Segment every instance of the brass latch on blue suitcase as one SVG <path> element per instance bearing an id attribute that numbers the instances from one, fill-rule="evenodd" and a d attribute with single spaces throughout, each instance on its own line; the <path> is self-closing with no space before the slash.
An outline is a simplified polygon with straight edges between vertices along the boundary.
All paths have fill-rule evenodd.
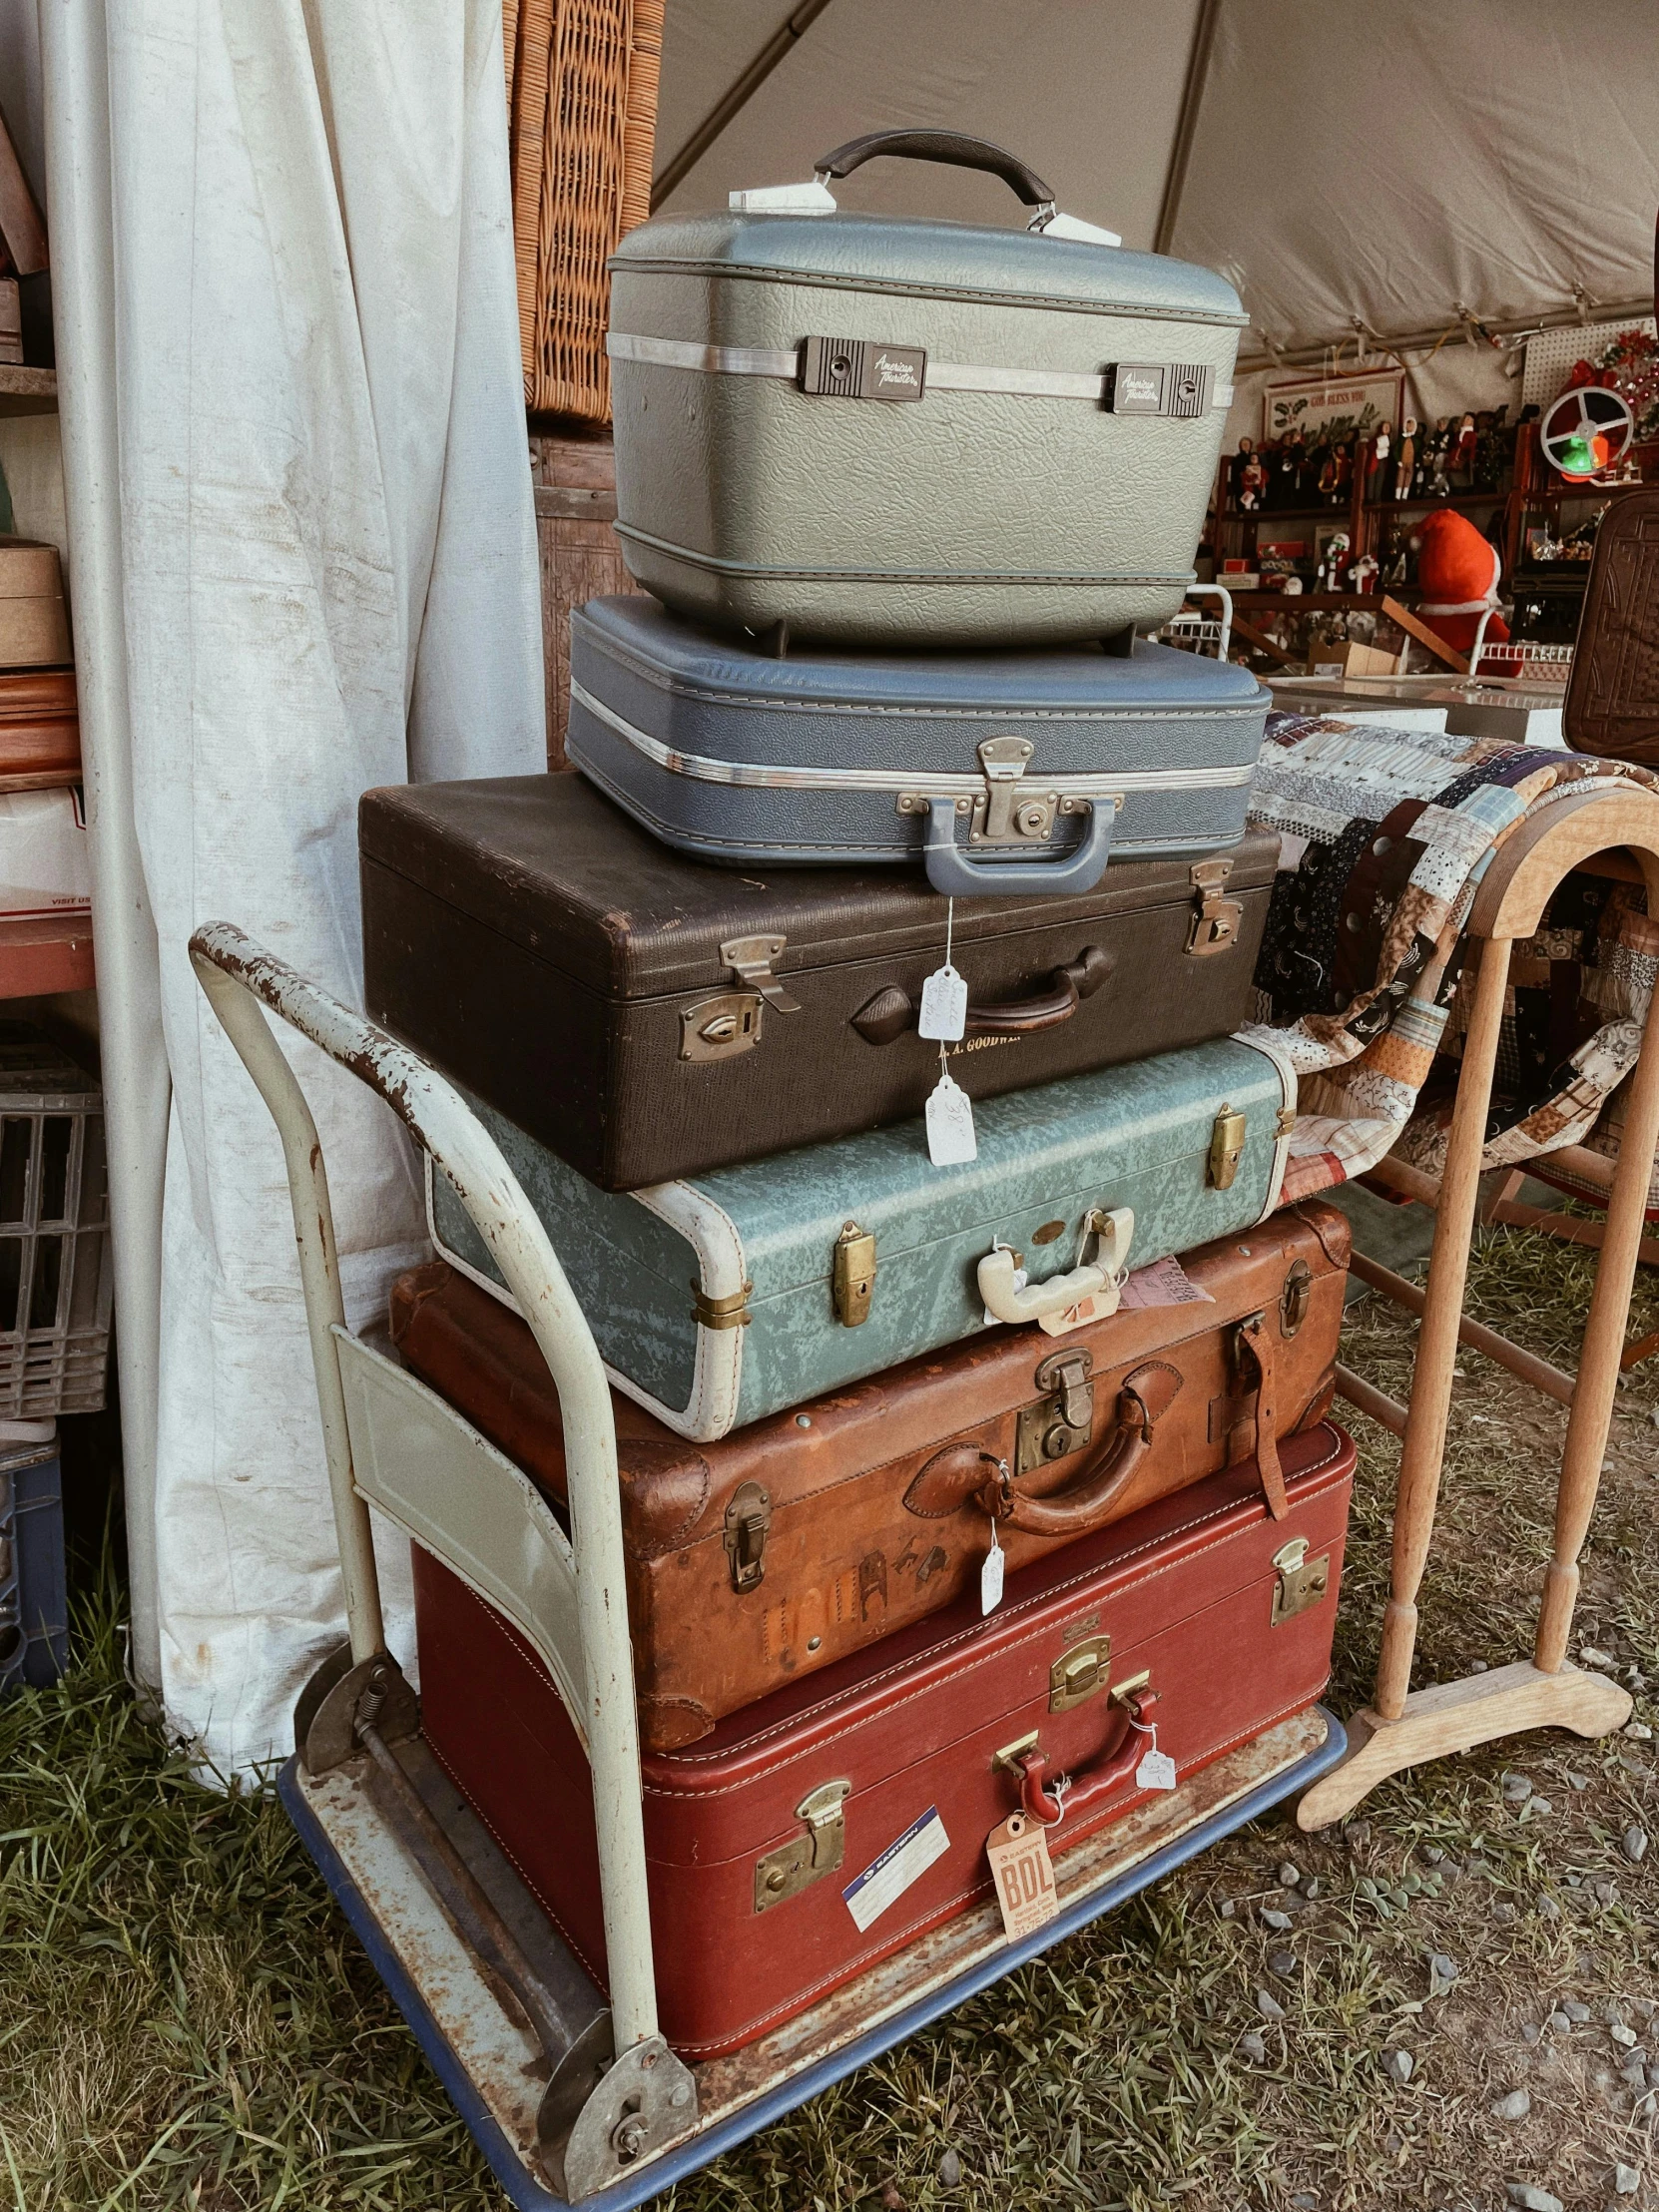
<path id="1" fill-rule="evenodd" d="M 790 1840 L 756 1861 L 753 1907 L 757 1914 L 792 1897 L 842 1866 L 844 1850 L 843 1804 L 852 1787 L 849 1780 L 837 1779 L 816 1787 L 796 1808 L 797 1817 L 807 1823 L 807 1834 Z"/>

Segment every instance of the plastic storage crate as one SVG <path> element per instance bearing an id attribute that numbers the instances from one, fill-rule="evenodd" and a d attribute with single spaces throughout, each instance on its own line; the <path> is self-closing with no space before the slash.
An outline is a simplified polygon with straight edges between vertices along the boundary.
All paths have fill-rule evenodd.
<path id="1" fill-rule="evenodd" d="M 106 1156 L 100 1089 L 96 1080 L 27 1023 L 0 1022 L 0 1419 L 37 1418 L 102 1409 L 105 1402 L 113 1295 Z"/>
<path id="2" fill-rule="evenodd" d="M 45 1442 L 0 1443 L 0 1695 L 23 1684 L 42 1687 L 58 1679 L 67 1660 L 66 1571 L 58 1446 L 55 1429 Z"/>

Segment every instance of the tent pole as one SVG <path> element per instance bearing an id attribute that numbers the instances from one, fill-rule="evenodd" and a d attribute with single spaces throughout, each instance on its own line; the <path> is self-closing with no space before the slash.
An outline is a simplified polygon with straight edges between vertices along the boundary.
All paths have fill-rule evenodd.
<path id="1" fill-rule="evenodd" d="M 1188 67 L 1152 250 L 1160 254 L 1169 253 L 1175 231 L 1206 86 L 1221 0 L 1200 0 L 1189 54 Z"/>
<path id="2" fill-rule="evenodd" d="M 726 129 L 829 4 L 829 0 L 804 0 L 796 9 L 666 165 L 653 184 L 650 205 L 654 214 Z"/>
<path id="3" fill-rule="evenodd" d="M 112 1228 L 134 1674 L 141 1692 L 159 1692 L 161 1678 L 155 1506 L 160 1319 L 162 1193 L 171 1091 L 162 1022 L 158 944 L 140 859 L 134 817 L 121 543 L 110 103 L 105 0 L 40 0 L 47 182 L 61 431 L 90 858 Z"/>

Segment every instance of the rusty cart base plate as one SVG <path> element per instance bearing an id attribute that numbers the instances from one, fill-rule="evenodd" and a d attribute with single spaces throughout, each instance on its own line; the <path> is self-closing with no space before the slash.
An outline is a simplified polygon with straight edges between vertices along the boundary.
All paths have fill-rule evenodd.
<path id="1" fill-rule="evenodd" d="M 695 2132 L 584 2202 L 590 2212 L 628 2212 L 1142 1890 L 1287 1798 L 1298 1796 L 1342 1758 L 1344 1729 L 1324 1707 L 1317 1707 L 1280 1725 L 1066 1854 L 1056 1868 L 1059 1916 L 1020 1942 L 1008 1942 L 994 1902 L 950 1922 L 742 2051 L 695 2067 L 701 2119 Z M 359 1759 L 312 1782 L 291 1759 L 279 1774 L 279 1795 L 301 1838 L 510 2201 L 521 2212 L 552 2212 L 566 2201 L 548 2187 L 535 2160 L 536 2046 L 501 2003 L 433 1899 L 381 1813 Z M 516 1923 L 537 1910 L 508 1868 L 486 1845 L 485 1886 Z M 543 1922 L 545 1944 L 562 1952 L 559 1936 Z M 429 1773 L 423 1745 L 413 1757 Z"/>

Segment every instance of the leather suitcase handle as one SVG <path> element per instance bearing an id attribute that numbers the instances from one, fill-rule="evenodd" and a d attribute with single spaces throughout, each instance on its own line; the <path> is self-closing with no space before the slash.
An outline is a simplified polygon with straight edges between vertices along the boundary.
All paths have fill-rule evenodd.
<path id="1" fill-rule="evenodd" d="M 1074 1778 L 1066 1789 L 1051 1793 L 1046 1786 L 1048 1760 L 1039 1743 L 1013 1761 L 1021 1777 L 1021 1806 L 1028 1816 L 1049 1827 L 1058 1825 L 1067 1815 L 1084 1812 L 1133 1777 L 1142 1756 L 1140 1737 L 1144 1711 L 1157 1702 L 1156 1692 L 1146 1687 L 1115 1702 L 1115 1717 L 1102 1752 L 1081 1777 Z"/>
<path id="2" fill-rule="evenodd" d="M 949 1445 L 924 1463 L 906 1490 L 904 1502 L 908 1509 L 929 1518 L 975 1503 L 993 1517 L 1032 1533 L 1066 1537 L 1084 1534 L 1111 1518 L 1114 1503 L 1146 1455 L 1156 1423 L 1174 1402 L 1184 1381 L 1177 1369 L 1165 1362 L 1146 1362 L 1127 1377 L 1119 1391 L 1115 1426 L 1064 1490 L 1037 1498 L 1015 1488 L 1004 1460 L 974 1444 Z"/>
<path id="3" fill-rule="evenodd" d="M 952 799 L 935 797 L 928 800 L 928 821 L 923 851 L 927 881 L 939 895 L 959 897 L 1081 894 L 1094 889 L 1105 871 L 1116 823 L 1116 805 L 1111 799 L 1079 802 L 1090 810 L 1086 834 L 1074 852 L 1064 860 L 976 860 L 956 843 L 956 805 Z"/>
<path id="4" fill-rule="evenodd" d="M 970 1001 L 966 1009 L 964 1034 L 1006 1033 L 1033 1034 L 1059 1026 L 1075 1014 L 1081 1002 L 1100 989 L 1116 969 L 1116 954 L 1095 945 L 1085 945 L 1075 960 L 1056 966 L 1024 996 L 1004 1001 Z M 874 994 L 849 1019 L 849 1024 L 867 1043 L 882 1047 L 913 1031 L 918 1018 L 917 1006 L 900 986 L 890 983 Z"/>
<path id="5" fill-rule="evenodd" d="M 1040 208 L 1054 205 L 1053 191 L 1019 158 L 989 142 L 970 135 L 938 130 L 889 130 L 860 135 L 820 158 L 814 165 L 817 178 L 843 178 L 872 158 L 903 158 L 944 164 L 989 173 L 1005 182 L 1024 205 Z"/>
<path id="6" fill-rule="evenodd" d="M 1094 945 L 1086 946 L 1076 960 L 1053 968 L 1045 983 L 1023 997 L 1006 1001 L 968 1002 L 965 1018 L 965 1035 L 1004 1032 L 1031 1034 L 1057 1027 L 1075 1015 L 1083 999 L 1092 996 L 1107 980 L 1115 966 L 1115 956 Z"/>
<path id="7" fill-rule="evenodd" d="M 1112 1431 L 1063 1491 L 1033 1497 L 1014 1488 L 1005 1471 L 1005 1462 L 998 1462 L 998 1470 L 979 1495 L 989 1513 L 1026 1532 L 1047 1537 L 1072 1537 L 1088 1533 L 1111 1518 L 1119 1498 L 1151 1450 L 1156 1424 L 1178 1395 L 1184 1380 L 1178 1370 L 1165 1362 L 1149 1362 L 1127 1377 L 1118 1396 L 1116 1422 Z"/>

